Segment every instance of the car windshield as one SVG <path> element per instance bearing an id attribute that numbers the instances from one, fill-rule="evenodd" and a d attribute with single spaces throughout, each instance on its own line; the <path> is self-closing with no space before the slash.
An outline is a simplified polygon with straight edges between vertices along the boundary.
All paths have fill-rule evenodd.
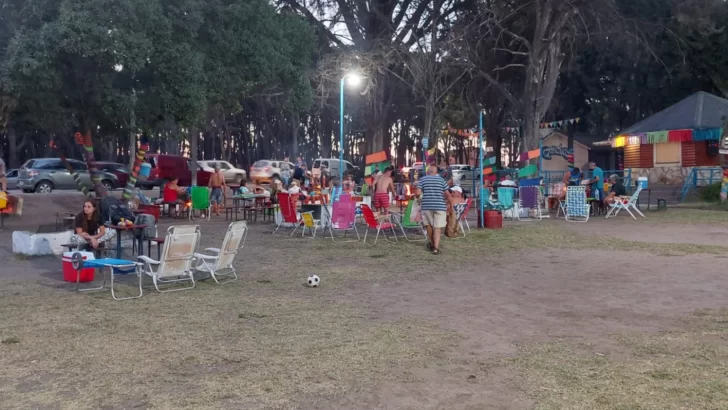
<path id="1" fill-rule="evenodd" d="M 253 167 L 257 167 L 257 168 L 269 166 L 270 162 L 268 161 L 260 160 L 262 161 L 258 161 L 253 164 Z"/>
<path id="2" fill-rule="evenodd" d="M 35 162 L 35 160 L 27 160 L 22 166 L 21 164 L 21 168 L 29 169 L 32 168 Z"/>

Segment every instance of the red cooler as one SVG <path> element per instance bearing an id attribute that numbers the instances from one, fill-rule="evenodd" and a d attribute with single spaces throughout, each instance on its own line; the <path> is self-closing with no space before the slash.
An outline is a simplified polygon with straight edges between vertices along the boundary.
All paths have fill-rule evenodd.
<path id="1" fill-rule="evenodd" d="M 64 281 L 74 283 L 77 281 L 77 272 L 73 268 L 71 258 L 75 252 L 64 252 L 62 257 L 63 279 Z M 94 268 L 85 268 L 81 270 L 79 282 L 85 283 L 86 282 L 90 282 L 94 280 Z M 79 252 L 83 257 L 84 260 L 91 260 L 95 259 L 93 253 L 89 252 Z"/>

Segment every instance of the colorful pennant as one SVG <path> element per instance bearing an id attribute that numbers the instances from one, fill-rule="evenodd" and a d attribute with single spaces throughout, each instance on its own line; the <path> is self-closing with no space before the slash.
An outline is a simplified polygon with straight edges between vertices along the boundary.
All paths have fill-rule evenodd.
<path id="1" fill-rule="evenodd" d="M 578 124 L 581 120 L 580 116 L 576 118 L 568 119 L 559 121 L 549 122 L 545 122 L 540 124 L 540 128 L 561 128 L 565 125 L 577 123 Z"/>

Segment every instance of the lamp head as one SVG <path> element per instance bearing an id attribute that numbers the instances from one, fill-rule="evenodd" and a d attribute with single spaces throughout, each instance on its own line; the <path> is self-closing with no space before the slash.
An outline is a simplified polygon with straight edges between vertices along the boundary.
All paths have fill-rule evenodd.
<path id="1" fill-rule="evenodd" d="M 356 87 L 360 85 L 362 81 L 362 77 L 357 73 L 353 72 L 346 75 L 346 81 L 347 79 L 349 85 Z"/>

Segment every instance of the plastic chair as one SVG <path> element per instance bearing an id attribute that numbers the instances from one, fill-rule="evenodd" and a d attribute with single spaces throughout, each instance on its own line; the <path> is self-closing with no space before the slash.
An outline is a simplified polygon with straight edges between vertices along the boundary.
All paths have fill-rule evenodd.
<path id="1" fill-rule="evenodd" d="M 410 242 L 415 242 L 427 240 L 426 232 L 421 222 L 421 213 L 419 206 L 414 200 L 410 200 L 407 205 L 404 214 L 393 212 L 393 215 L 396 216 L 395 220 L 403 234 L 405 239 Z M 414 230 L 422 234 L 422 238 L 414 238 L 412 234 L 408 237 L 407 233 L 408 229 L 410 231 Z M 418 214 L 420 215 L 419 220 L 415 220 L 414 216 Z"/>
<path id="2" fill-rule="evenodd" d="M 590 215 L 590 206 L 587 201 L 586 190 L 586 186 L 569 186 L 567 189 L 565 204 L 563 200 L 561 204 L 565 217 L 565 219 L 570 222 L 587 222 Z"/>
<path id="3" fill-rule="evenodd" d="M 518 215 L 518 207 L 514 197 L 517 190 L 515 187 L 498 187 L 497 189 L 498 205 L 496 205 L 496 209 L 501 211 L 506 218 L 506 211 L 511 211 L 511 220 L 517 219 Z"/>
<path id="4" fill-rule="evenodd" d="M 289 193 L 278 193 L 279 211 L 281 216 L 280 220 L 277 220 L 277 225 L 273 233 L 274 234 L 286 223 L 293 225 L 295 229 L 293 231 L 289 236 L 293 235 L 298 227 L 302 224 L 302 220 L 296 210 L 297 196 L 291 196 Z"/>
<path id="5" fill-rule="evenodd" d="M 335 242 L 334 230 L 344 232 L 344 237 L 349 231 L 353 231 L 356 235 L 356 241 L 360 241 L 360 236 L 356 227 L 356 204 L 348 194 L 341 194 L 336 202 L 333 203 L 328 228 L 331 240 Z M 325 212 L 329 212 L 327 207 L 323 207 Z M 350 240 L 342 242 L 354 242 L 354 240 Z"/>
<path id="6" fill-rule="evenodd" d="M 192 220 L 193 213 L 195 210 L 206 211 L 206 219 L 209 220 L 210 218 L 210 192 L 208 187 L 193 186 L 191 189 L 191 206 L 189 210 L 189 220 Z"/>
<path id="7" fill-rule="evenodd" d="M 526 218 L 521 218 L 519 211 L 518 215 L 518 221 L 531 220 L 539 220 L 543 219 L 543 216 L 541 208 L 541 194 L 540 187 L 535 185 L 531 185 L 529 186 L 523 186 L 519 187 L 519 206 L 521 209 L 526 208 L 532 210 L 536 215 L 534 219 Z"/>
<path id="8" fill-rule="evenodd" d="M 151 277 L 158 292 L 167 292 L 184 290 L 194 288 L 195 284 L 192 266 L 193 260 L 200 238 L 199 225 L 187 225 L 185 226 L 173 226 L 169 228 L 165 241 L 161 259 L 158 261 L 146 256 L 137 257 L 143 262 L 143 273 Z M 188 282 L 192 285 L 182 288 L 160 290 L 159 285 L 180 283 Z"/>
<path id="9" fill-rule="evenodd" d="M 631 211 L 632 209 L 645 219 L 645 215 L 641 212 L 637 206 L 637 202 L 642 189 L 641 185 L 638 188 L 628 200 L 623 200 L 619 198 L 615 198 L 615 201 L 609 205 L 610 207 L 605 219 L 612 217 L 616 217 L 618 213 L 622 210 L 624 210 L 630 214 L 634 220 L 638 220 L 635 216 Z"/>
<path id="10" fill-rule="evenodd" d="M 238 279 L 233 263 L 236 255 L 243 249 L 247 235 L 248 230 L 246 221 L 239 221 L 230 224 L 222 243 L 221 248 L 206 248 L 206 251 L 214 253 L 217 255 L 210 255 L 197 253 L 194 255 L 197 261 L 195 271 L 207 272 L 217 284 L 222 284 Z M 221 283 L 217 278 L 228 278 Z"/>
<path id="11" fill-rule="evenodd" d="M 375 240 L 372 246 L 376 245 L 380 232 L 384 234 L 385 240 L 390 241 L 386 233 L 386 230 L 390 229 L 393 235 L 394 241 L 398 243 L 398 240 L 392 219 L 392 214 L 386 215 L 375 216 L 371 208 L 367 205 L 361 205 L 362 215 L 367 226 L 367 232 L 365 233 L 364 242 L 366 245 L 366 240 L 368 235 L 369 229 L 376 229 L 377 233 Z"/>

